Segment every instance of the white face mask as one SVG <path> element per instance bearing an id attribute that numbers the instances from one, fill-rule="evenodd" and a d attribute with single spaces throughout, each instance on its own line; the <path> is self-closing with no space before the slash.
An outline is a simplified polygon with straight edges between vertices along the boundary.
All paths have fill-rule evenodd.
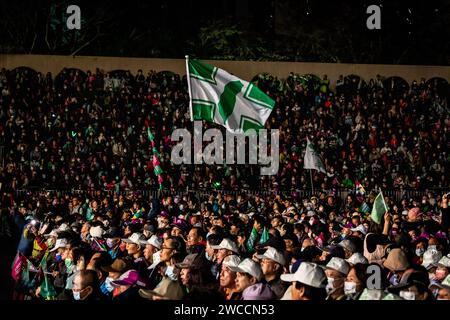
<path id="1" fill-rule="evenodd" d="M 175 270 L 173 266 L 168 266 L 166 269 L 165 275 L 171 279 L 171 280 L 176 281 L 178 280 L 178 278 L 175 272 Z"/>
<path id="2" fill-rule="evenodd" d="M 334 286 L 334 278 L 327 277 L 327 280 L 328 282 L 326 286 L 326 291 L 328 295 L 332 290 L 333 292 Z"/>
<path id="3" fill-rule="evenodd" d="M 81 296 L 79 291 L 75 292 L 74 290 L 73 292 L 73 296 L 75 300 L 81 300 Z"/>
<path id="4" fill-rule="evenodd" d="M 354 282 L 345 281 L 344 286 L 344 292 L 346 295 L 356 293 L 356 283 Z"/>
<path id="5" fill-rule="evenodd" d="M 114 288 L 114 286 L 112 286 L 111 281 L 112 283 L 113 279 L 109 277 L 108 276 L 105 280 L 105 284 L 104 282 L 105 287 L 108 292 L 112 292 Z"/>
<path id="6" fill-rule="evenodd" d="M 406 300 L 415 300 L 415 294 L 414 292 L 406 291 L 400 291 L 399 296 Z"/>

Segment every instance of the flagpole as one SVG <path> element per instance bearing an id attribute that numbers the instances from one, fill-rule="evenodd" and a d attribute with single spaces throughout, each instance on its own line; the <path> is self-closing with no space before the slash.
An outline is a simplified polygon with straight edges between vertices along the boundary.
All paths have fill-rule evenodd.
<path id="1" fill-rule="evenodd" d="M 386 212 L 388 211 L 388 208 L 387 208 L 385 200 L 383 195 L 382 192 L 381 188 L 380 187 L 380 191 L 383 201 L 383 202 Z"/>
<path id="2" fill-rule="evenodd" d="M 312 169 L 309 169 L 310 173 L 311 184 L 312 190 L 312 195 L 314 195 L 313 179 L 312 176 Z"/>
<path id="3" fill-rule="evenodd" d="M 190 115 L 191 121 L 194 121 L 192 105 L 192 94 L 190 82 L 189 63 L 189 56 L 187 55 L 185 55 L 186 63 L 186 71 L 188 88 L 189 96 L 189 103 Z"/>

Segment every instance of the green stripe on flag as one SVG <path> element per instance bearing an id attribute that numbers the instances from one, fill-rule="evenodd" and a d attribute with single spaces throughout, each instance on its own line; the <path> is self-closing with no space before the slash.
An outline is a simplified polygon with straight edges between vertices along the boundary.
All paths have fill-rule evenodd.
<path id="1" fill-rule="evenodd" d="M 269 233 L 266 227 L 264 227 L 259 243 L 260 244 L 262 244 L 268 241 L 269 239 Z"/>
<path id="2" fill-rule="evenodd" d="M 264 93 L 257 87 L 250 83 L 245 92 L 244 97 L 254 103 L 272 110 L 275 105 L 275 101 L 268 96 Z"/>
<path id="3" fill-rule="evenodd" d="M 258 233 L 255 228 L 256 227 L 253 227 L 250 235 L 248 240 L 247 241 L 247 248 L 249 252 L 253 252 L 254 250 L 254 246 Z"/>
<path id="4" fill-rule="evenodd" d="M 204 120 L 208 121 L 213 122 L 214 116 L 215 111 L 216 107 L 215 103 L 209 101 L 197 99 L 193 99 L 192 104 L 192 108 L 193 112 L 194 120 Z"/>
<path id="5" fill-rule="evenodd" d="M 257 121 L 257 120 L 250 117 L 244 116 L 242 115 L 240 120 L 240 124 L 239 126 L 244 132 L 245 133 L 249 130 L 254 129 L 252 130 L 258 131 L 258 130 L 263 128 L 263 125 Z"/>
<path id="6" fill-rule="evenodd" d="M 189 62 L 189 69 L 190 77 L 215 84 L 217 84 L 215 78 L 218 68 L 203 62 L 194 59 L 190 59 Z"/>
<path id="7" fill-rule="evenodd" d="M 240 81 L 231 81 L 225 86 L 220 98 L 218 105 L 220 114 L 225 124 L 230 115 L 232 114 L 236 103 L 236 95 L 242 91 L 243 85 Z"/>

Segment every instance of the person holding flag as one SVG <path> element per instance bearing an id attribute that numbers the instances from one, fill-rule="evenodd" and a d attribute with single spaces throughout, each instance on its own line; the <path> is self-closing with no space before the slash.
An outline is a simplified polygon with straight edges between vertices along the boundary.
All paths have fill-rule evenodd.
<path id="1" fill-rule="evenodd" d="M 263 226 L 265 225 L 265 221 L 263 217 L 259 215 L 255 215 L 253 218 L 253 223 L 252 230 L 246 244 L 249 253 L 253 253 L 255 250 L 256 244 L 261 243 L 262 243 L 268 240 L 268 234 L 267 229 Z M 266 231 L 266 234 L 262 235 L 264 230 Z M 265 239 L 266 237 L 265 241 L 262 241 L 263 235 Z"/>
<path id="2" fill-rule="evenodd" d="M 371 213 L 371 218 L 375 223 L 380 224 L 383 216 L 388 211 L 388 207 L 387 206 L 381 190 L 380 191 L 374 201 Z"/>
<path id="3" fill-rule="evenodd" d="M 318 171 L 326 174 L 326 170 L 324 165 L 323 164 L 317 151 L 314 144 L 310 142 L 309 138 L 307 138 L 307 142 L 306 151 L 304 157 L 304 169 L 309 169 L 310 171 L 311 185 L 312 191 L 314 194 L 314 186 L 313 182 L 312 171 L 310 170 L 316 170 Z"/>

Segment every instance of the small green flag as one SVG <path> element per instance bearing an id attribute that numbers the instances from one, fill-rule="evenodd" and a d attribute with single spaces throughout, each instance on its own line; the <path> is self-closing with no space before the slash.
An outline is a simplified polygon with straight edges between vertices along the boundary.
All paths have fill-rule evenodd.
<path id="1" fill-rule="evenodd" d="M 154 171 L 155 175 L 159 175 L 163 172 L 162 168 L 158 165 L 154 168 Z"/>
<path id="2" fill-rule="evenodd" d="M 255 228 L 256 227 L 253 227 L 249 238 L 247 242 L 247 248 L 249 252 L 253 252 L 254 250 L 254 246 L 258 233 Z"/>
<path id="3" fill-rule="evenodd" d="M 376 222 L 374 223 L 380 224 L 383 216 L 388 210 L 388 209 L 381 191 L 380 192 L 375 199 L 372 209 L 371 216 L 372 221 Z"/>
<path id="4" fill-rule="evenodd" d="M 160 155 L 157 149 L 155 148 L 157 147 L 153 147 L 152 150 L 153 154 L 158 157 L 160 156 Z"/>
<path id="5" fill-rule="evenodd" d="M 153 141 L 154 139 L 154 137 L 149 128 L 147 128 L 148 137 L 150 141 Z"/>
<path id="6" fill-rule="evenodd" d="M 259 244 L 262 244 L 269 240 L 269 233 L 266 227 L 264 227 L 261 238 L 260 239 Z"/>

